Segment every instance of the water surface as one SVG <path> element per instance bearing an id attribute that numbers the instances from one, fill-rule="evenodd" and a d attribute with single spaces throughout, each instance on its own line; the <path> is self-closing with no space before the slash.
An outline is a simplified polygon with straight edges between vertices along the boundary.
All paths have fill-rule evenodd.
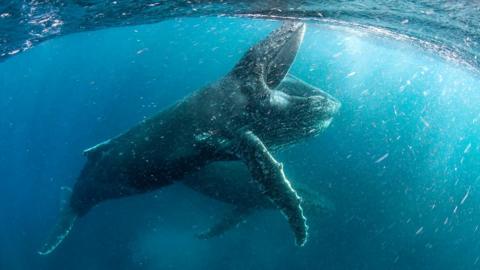
<path id="1" fill-rule="evenodd" d="M 450 62 L 440 50 L 428 50 L 409 39 L 400 39 L 344 24 L 309 23 L 305 39 L 291 73 L 335 96 L 343 103 L 340 113 L 325 134 L 277 154 L 290 178 L 308 185 L 332 200 L 336 207 L 334 214 L 309 218 L 311 234 L 308 244 L 302 248 L 295 247 L 287 224 L 278 212 L 259 212 L 238 228 L 217 239 L 205 241 L 195 239 L 194 234 L 206 228 L 230 208 L 177 185 L 154 193 L 100 204 L 76 225 L 71 235 L 54 254 L 45 258 L 35 253 L 54 223 L 58 211 L 61 186 L 71 186 L 84 162 L 82 150 L 119 133 L 197 89 L 225 75 L 247 49 L 280 24 L 275 21 L 244 18 L 223 18 L 215 17 L 170 19 L 160 23 L 117 28 L 106 27 L 126 24 L 127 20 L 111 20 L 109 25 L 99 16 L 100 22 L 90 21 L 87 27 L 64 32 L 81 32 L 51 39 L 10 58 L 0 64 L 0 168 L 3 184 L 0 193 L 0 269 L 363 269 L 475 269 L 479 264 L 480 191 L 477 186 L 480 173 L 480 80 L 475 70 L 461 64 L 463 60 L 475 67 L 475 49 Z M 132 24 L 144 24 L 149 16 L 143 15 L 141 20 L 132 19 Z M 14 49 L 17 45 L 9 40 L 3 48 Z M 84 33 L 89 27 L 108 29 Z"/>

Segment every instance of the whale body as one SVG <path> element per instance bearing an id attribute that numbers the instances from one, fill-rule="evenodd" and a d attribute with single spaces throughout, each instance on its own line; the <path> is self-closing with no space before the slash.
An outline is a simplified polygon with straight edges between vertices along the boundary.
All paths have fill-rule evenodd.
<path id="1" fill-rule="evenodd" d="M 251 176 L 267 197 L 285 216 L 294 234 L 296 243 L 301 246 L 306 243 L 308 228 L 301 204 L 301 199 L 284 173 L 282 164 L 276 161 L 271 152 L 309 137 L 317 135 L 327 127 L 340 107 L 340 103 L 325 92 L 294 80 L 284 80 L 300 46 L 306 27 L 301 22 L 286 21 L 264 39 L 249 49 L 231 71 L 224 77 L 197 91 L 123 133 L 84 151 L 87 160 L 73 188 L 71 196 L 61 211 L 59 219 L 50 236 L 39 252 L 43 255 L 51 253 L 69 233 L 77 218 L 84 216 L 96 205 L 103 201 L 146 193 L 174 183 L 216 161 L 238 160 L 244 163 Z"/>

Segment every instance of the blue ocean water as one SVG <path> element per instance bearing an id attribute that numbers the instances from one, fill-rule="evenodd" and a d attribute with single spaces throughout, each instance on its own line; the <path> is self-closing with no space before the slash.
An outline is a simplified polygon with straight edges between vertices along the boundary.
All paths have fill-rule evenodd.
<path id="1" fill-rule="evenodd" d="M 281 214 L 275 211 L 258 212 L 244 224 L 216 239 L 202 241 L 194 237 L 195 233 L 207 228 L 227 211 L 228 206 L 176 185 L 149 194 L 103 203 L 78 222 L 69 237 L 51 256 L 43 257 L 35 254 L 56 220 L 60 202 L 60 187 L 72 185 L 85 161 L 81 151 L 119 133 L 197 89 L 225 75 L 246 50 L 280 24 L 276 21 L 230 18 L 207 17 L 174 19 L 155 24 L 83 32 L 51 39 L 0 64 L 0 169 L 3 183 L 0 194 L 0 269 L 391 269 L 477 269 L 480 264 L 479 227 L 480 223 L 480 191 L 478 187 L 480 174 L 480 79 L 475 72 L 404 40 L 397 40 L 347 26 L 309 23 L 302 47 L 290 72 L 333 95 L 342 102 L 341 111 L 327 131 L 320 136 L 276 154 L 290 178 L 303 183 L 323 194 L 335 204 L 335 212 L 324 216 L 309 217 L 310 237 L 308 244 L 303 248 L 294 247 L 291 233 Z"/>

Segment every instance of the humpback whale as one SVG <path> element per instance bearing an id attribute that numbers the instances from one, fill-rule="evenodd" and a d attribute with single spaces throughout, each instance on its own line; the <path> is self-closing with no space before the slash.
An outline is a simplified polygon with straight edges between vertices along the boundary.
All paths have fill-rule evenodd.
<path id="1" fill-rule="evenodd" d="M 229 73 L 222 78 L 197 91 L 121 134 L 84 151 L 86 162 L 78 177 L 68 201 L 61 211 L 57 222 L 38 254 L 48 255 L 61 243 L 71 230 L 77 218 L 84 216 L 96 205 L 104 201 L 149 192 L 171 184 L 215 161 L 230 160 L 239 160 L 244 163 L 252 177 L 267 197 L 285 216 L 293 232 L 296 244 L 302 246 L 307 240 L 308 228 L 301 204 L 301 200 L 284 173 L 282 164 L 274 159 L 272 151 L 318 134 L 328 126 L 341 104 L 328 94 L 320 91 L 298 91 L 300 87 L 288 87 L 297 84 L 286 81 L 283 89 L 277 89 L 286 76 L 303 39 L 306 26 L 302 22 L 286 21 L 264 39 L 249 49 Z"/>
<path id="2" fill-rule="evenodd" d="M 251 214 L 256 211 L 269 210 L 274 210 L 278 208 L 262 191 L 251 177 L 247 167 L 241 161 L 219 161 L 210 163 L 200 170 L 182 179 L 181 183 L 189 188 L 202 194 L 208 197 L 222 202 L 231 205 L 232 209 L 228 211 L 216 224 L 207 230 L 197 235 L 200 239 L 208 239 L 220 235 L 244 221 Z M 302 198 L 302 206 L 308 216 L 324 216 L 331 213 L 335 210 L 335 205 L 329 199 L 308 187 L 297 182 L 291 184 Z"/>

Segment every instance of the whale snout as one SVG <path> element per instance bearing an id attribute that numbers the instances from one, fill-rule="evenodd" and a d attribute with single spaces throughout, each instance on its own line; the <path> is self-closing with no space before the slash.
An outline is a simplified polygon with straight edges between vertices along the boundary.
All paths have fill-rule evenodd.
<path id="1" fill-rule="evenodd" d="M 290 74 L 289 73 L 282 83 L 275 89 L 289 96 L 290 106 L 285 106 L 294 116 L 297 125 L 301 126 L 303 129 L 313 133 L 317 133 L 328 127 L 333 118 L 338 112 L 341 106 L 341 102 L 328 93 L 316 87 L 305 82 Z"/>
<path id="2" fill-rule="evenodd" d="M 339 111 L 341 106 L 341 102 L 337 99 L 331 95 L 319 89 L 315 89 L 315 90 L 309 98 L 311 100 L 312 112 L 318 116 L 320 121 L 330 121 Z"/>

